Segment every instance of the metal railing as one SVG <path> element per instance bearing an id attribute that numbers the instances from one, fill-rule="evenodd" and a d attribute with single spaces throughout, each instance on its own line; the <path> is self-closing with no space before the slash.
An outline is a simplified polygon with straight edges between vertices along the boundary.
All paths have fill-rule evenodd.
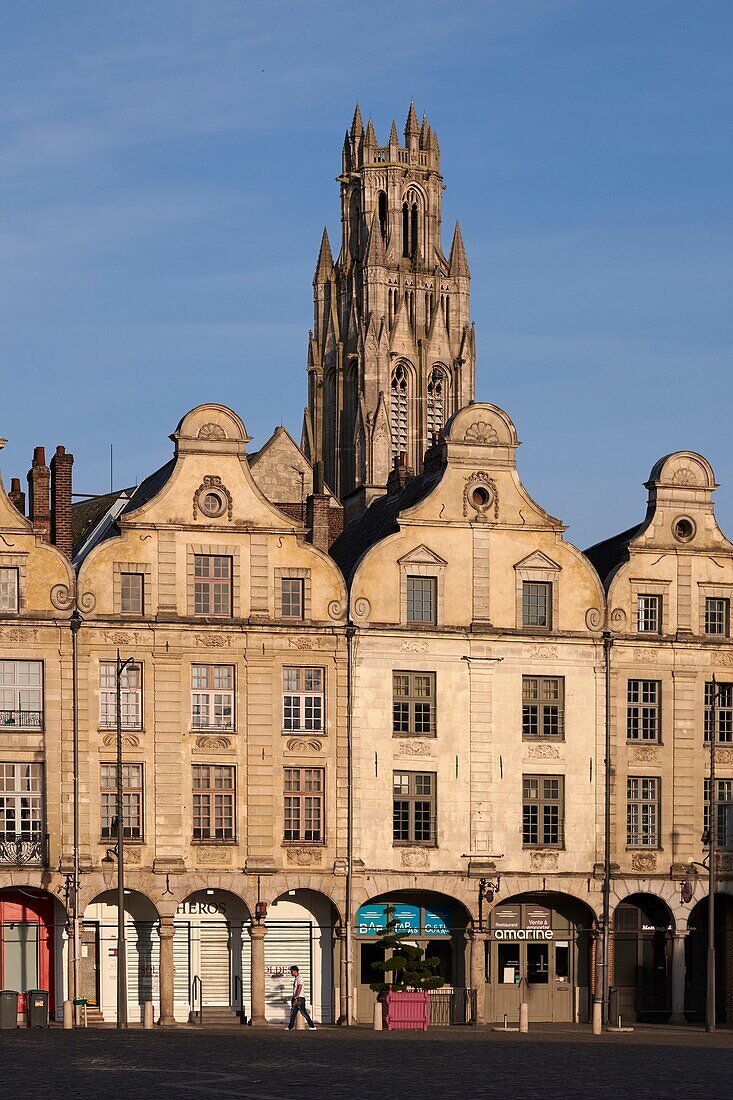
<path id="1" fill-rule="evenodd" d="M 432 990 L 428 992 L 429 1000 L 429 1023 L 434 1026 L 465 1025 L 473 1024 L 475 1018 L 476 990 L 464 987 L 450 987 L 452 988 Z"/>
<path id="2" fill-rule="evenodd" d="M 203 1024 L 203 988 L 201 979 L 197 974 L 193 979 L 191 984 L 190 1015 L 190 1023 Z"/>
<path id="3" fill-rule="evenodd" d="M 0 834 L 0 865 L 27 866 L 46 866 L 48 862 L 48 834 L 42 835 L 14 834 Z"/>
<path id="4" fill-rule="evenodd" d="M 14 727 L 26 729 L 40 729 L 43 725 L 43 711 L 37 710 L 3 710 L 0 710 L 0 727 Z"/>
<path id="5" fill-rule="evenodd" d="M 239 1016 L 241 1021 L 245 1023 L 244 1008 L 244 1001 L 242 981 L 239 975 L 235 973 L 233 981 L 233 1006 L 235 1011 Z"/>

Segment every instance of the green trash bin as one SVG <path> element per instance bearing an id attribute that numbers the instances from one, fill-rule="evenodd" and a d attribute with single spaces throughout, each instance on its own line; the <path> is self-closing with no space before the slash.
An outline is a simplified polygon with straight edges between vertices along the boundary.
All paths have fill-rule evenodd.
<path id="1" fill-rule="evenodd" d="M 17 1025 L 18 1000 L 19 994 L 17 991 L 9 990 L 0 990 L 0 1029 L 15 1029 Z"/>
<path id="2" fill-rule="evenodd" d="M 27 1023 L 29 1028 L 43 1028 L 48 1027 L 49 1020 L 48 1007 L 48 1001 L 49 993 L 45 990 L 29 990 L 26 995 L 27 1001 Z"/>

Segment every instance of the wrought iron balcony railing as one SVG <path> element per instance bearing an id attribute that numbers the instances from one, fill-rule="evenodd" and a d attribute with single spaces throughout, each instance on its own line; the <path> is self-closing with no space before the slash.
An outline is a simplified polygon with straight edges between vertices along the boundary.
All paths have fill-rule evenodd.
<path id="1" fill-rule="evenodd" d="M 42 728 L 43 722 L 43 712 L 32 710 L 4 710 L 0 709 L 0 727 L 14 727 L 24 729 L 38 729 Z"/>
<path id="2" fill-rule="evenodd" d="M 48 835 L 8 834 L 0 834 L 0 865 L 25 866 L 48 866 Z"/>

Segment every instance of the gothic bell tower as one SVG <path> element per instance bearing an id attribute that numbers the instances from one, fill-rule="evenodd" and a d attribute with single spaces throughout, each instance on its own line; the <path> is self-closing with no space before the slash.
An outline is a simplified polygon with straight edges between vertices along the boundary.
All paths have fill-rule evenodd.
<path id="1" fill-rule="evenodd" d="M 424 453 L 451 414 L 474 398 L 475 344 L 469 309 L 470 273 L 458 222 L 447 259 L 441 246 L 441 212 L 443 185 L 437 136 L 424 115 L 421 124 L 411 103 L 401 145 L 394 121 L 386 145 L 380 145 L 370 118 L 365 130 L 358 104 L 344 142 L 340 177 L 341 239 L 339 254 L 334 262 L 328 235 L 324 229 L 314 280 L 314 324 L 308 347 L 308 400 L 303 429 L 303 449 L 352 517 L 385 491 L 389 471 L 396 462 L 420 472 Z"/>

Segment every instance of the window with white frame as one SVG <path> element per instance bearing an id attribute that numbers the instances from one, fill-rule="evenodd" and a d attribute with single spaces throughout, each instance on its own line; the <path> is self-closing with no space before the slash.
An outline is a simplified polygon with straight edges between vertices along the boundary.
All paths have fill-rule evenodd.
<path id="1" fill-rule="evenodd" d="M 0 728 L 40 729 L 43 724 L 43 664 L 38 661 L 4 660 L 0 662 Z"/>
<path id="2" fill-rule="evenodd" d="M 733 849 L 733 779 L 716 779 L 715 796 L 715 814 L 717 821 L 717 828 L 716 843 L 719 848 L 727 850 Z M 710 823 L 710 778 L 705 778 L 704 783 L 704 829 L 708 830 Z"/>
<path id="3" fill-rule="evenodd" d="M 8 567 L 2 567 L 0 570 L 0 612 L 17 612 L 19 609 L 19 572 L 18 568 Z"/>
<path id="4" fill-rule="evenodd" d="M 320 844 L 325 843 L 324 794 L 325 782 L 325 770 L 321 768 L 289 768 L 284 768 L 284 843 L 309 843 Z"/>
<path id="5" fill-rule="evenodd" d="M 714 726 L 715 730 L 714 740 L 720 743 L 733 743 L 733 683 L 717 682 L 705 682 L 704 741 L 709 742 Z"/>
<path id="6" fill-rule="evenodd" d="M 729 633 L 730 611 L 730 599 L 718 597 L 706 597 L 705 601 L 704 622 L 704 631 L 706 635 L 727 637 Z"/>
<path id="7" fill-rule="evenodd" d="M 627 777 L 627 846 L 632 847 L 659 847 L 659 826 L 660 780 L 655 777 Z"/>
<path id="8" fill-rule="evenodd" d="M 234 726 L 234 667 L 230 665 L 210 665 L 194 664 L 192 668 L 192 729 L 222 729 L 231 730 Z"/>
<path id="9" fill-rule="evenodd" d="M 43 777 L 42 765 L 34 763 L 0 763 L 0 836 L 4 839 L 21 838 L 39 838 L 43 833 L 42 783 Z"/>
<path id="10" fill-rule="evenodd" d="M 231 766 L 193 765 L 193 841 L 231 841 L 235 839 L 235 769 Z"/>
<path id="11" fill-rule="evenodd" d="M 627 685 L 627 740 L 659 742 L 661 731 L 661 682 L 654 680 L 630 679 Z"/>
<path id="12" fill-rule="evenodd" d="M 144 611 L 144 574 L 136 572 L 120 572 L 120 609 L 122 614 L 135 614 L 142 615 Z"/>
<path id="13" fill-rule="evenodd" d="M 122 672 L 120 678 L 121 725 L 124 730 L 142 729 L 142 665 L 128 665 Z M 100 665 L 100 727 L 105 728 L 116 728 L 117 720 L 117 666 L 115 661 L 102 661 Z"/>
<path id="14" fill-rule="evenodd" d="M 564 841 L 564 776 L 524 775 L 522 779 L 523 783 L 523 819 L 522 826 L 524 847 L 549 847 L 562 848 Z"/>
<path id="15" fill-rule="evenodd" d="M 126 840 L 143 840 L 143 765 L 123 763 L 122 770 L 123 798 L 123 835 Z M 117 816 L 117 766 L 113 762 L 100 765 L 101 816 L 101 840 L 110 840 L 116 838 Z"/>
<path id="16" fill-rule="evenodd" d="M 285 666 L 283 670 L 283 730 L 288 732 L 292 731 L 305 732 L 324 732 L 325 725 L 324 672 L 323 668 Z"/>
<path id="17" fill-rule="evenodd" d="M 637 633 L 660 633 L 662 626 L 662 599 L 661 595 L 637 594 Z"/>

